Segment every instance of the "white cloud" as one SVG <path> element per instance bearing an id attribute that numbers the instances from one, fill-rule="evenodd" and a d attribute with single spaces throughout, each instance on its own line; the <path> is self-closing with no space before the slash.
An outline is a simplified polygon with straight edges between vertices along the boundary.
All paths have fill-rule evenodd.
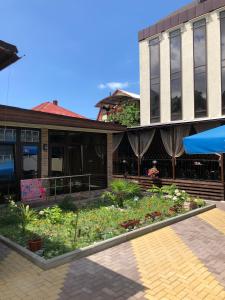
<path id="1" fill-rule="evenodd" d="M 103 83 L 99 84 L 98 87 L 100 89 L 108 89 L 106 88 L 113 90 L 127 88 L 129 86 L 129 82 L 110 82 L 106 83 L 105 84 Z"/>

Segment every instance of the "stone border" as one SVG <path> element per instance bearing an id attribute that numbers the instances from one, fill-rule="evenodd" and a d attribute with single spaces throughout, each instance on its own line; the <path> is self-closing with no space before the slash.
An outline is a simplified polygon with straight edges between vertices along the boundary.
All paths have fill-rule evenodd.
<path id="1" fill-rule="evenodd" d="M 212 204 L 206 206 L 169 219 L 141 228 L 131 232 L 126 233 L 116 237 L 91 245 L 87 247 L 70 252 L 48 260 L 41 257 L 12 241 L 11 240 L 0 235 L 0 241 L 26 258 L 42 269 L 44 270 L 48 270 L 70 262 L 74 260 L 89 256 L 115 246 L 131 240 L 146 234 L 176 223 L 216 208 L 216 204 Z"/>

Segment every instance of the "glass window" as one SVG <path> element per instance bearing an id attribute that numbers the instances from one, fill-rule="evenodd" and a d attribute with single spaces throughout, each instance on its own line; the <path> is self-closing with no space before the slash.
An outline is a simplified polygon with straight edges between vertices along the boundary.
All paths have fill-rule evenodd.
<path id="1" fill-rule="evenodd" d="M 207 80 L 206 79 L 206 72 L 202 72 L 204 73 L 196 73 L 195 76 L 195 116 L 198 117 L 205 117 L 206 113 L 206 97 L 207 99 L 206 92 L 207 89 L 206 84 Z"/>
<path id="2" fill-rule="evenodd" d="M 29 142 L 38 143 L 39 141 L 39 131 L 35 130 L 31 130 L 23 129 L 21 131 L 21 142 L 26 142 L 31 143 Z"/>
<path id="3" fill-rule="evenodd" d="M 27 179 L 32 178 L 36 178 L 38 174 L 38 147 L 36 146 L 30 146 L 26 145 L 24 146 L 23 147 L 23 164 L 22 169 L 23 173 L 23 177 Z"/>
<path id="4" fill-rule="evenodd" d="M 54 176 L 63 176 L 64 174 L 64 147 L 57 146 L 53 146 L 51 152 L 51 175 Z"/>
<path id="5" fill-rule="evenodd" d="M 181 68 L 182 70 L 181 61 L 181 33 L 180 29 L 170 33 L 170 53 L 171 83 L 171 120 L 177 120 L 182 119 L 182 89 Z"/>
<path id="6" fill-rule="evenodd" d="M 201 117 L 207 117 L 207 62 L 206 31 L 206 20 L 204 19 L 193 24 L 194 36 L 194 100 L 195 116 L 196 118 Z"/>
<path id="7" fill-rule="evenodd" d="M 15 143 L 16 141 L 16 129 L 0 128 L 0 142 Z"/>
<path id="8" fill-rule="evenodd" d="M 223 13 L 222 11 L 220 15 L 221 19 L 220 21 L 221 25 L 221 65 L 222 71 L 221 69 L 222 85 L 222 113 L 224 116 L 225 112 L 225 10 Z"/>
<path id="9" fill-rule="evenodd" d="M 65 144 L 66 142 L 66 136 L 65 132 L 59 131 L 55 132 L 50 132 L 49 136 L 49 140 L 50 144 L 62 144 L 60 143 Z"/>
<path id="10" fill-rule="evenodd" d="M 14 153 L 14 149 L 12 145 L 0 145 L 0 181 L 10 181 L 14 179 L 15 173 L 15 168 Z"/>
<path id="11" fill-rule="evenodd" d="M 150 96 L 150 115 L 151 123 L 158 122 L 160 122 L 160 42 L 159 37 L 155 39 L 151 40 L 149 44 L 150 48 L 150 91 L 151 89 Z"/>
<path id="12" fill-rule="evenodd" d="M 160 108 L 159 104 L 160 100 L 160 84 L 152 84 L 151 87 L 151 101 L 150 105 L 151 113 L 151 122 L 158 122 L 160 121 L 159 117 L 160 113 Z"/>

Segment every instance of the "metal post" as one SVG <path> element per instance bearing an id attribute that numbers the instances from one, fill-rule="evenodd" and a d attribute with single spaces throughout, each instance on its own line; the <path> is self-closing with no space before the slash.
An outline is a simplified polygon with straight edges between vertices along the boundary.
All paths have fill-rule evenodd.
<path id="1" fill-rule="evenodd" d="M 140 132 L 137 132 L 138 136 L 138 157 L 137 161 L 138 165 L 138 177 L 142 176 L 141 175 L 140 172 L 141 174 L 141 164 L 140 149 Z"/>
<path id="2" fill-rule="evenodd" d="M 172 172 L 173 180 L 177 179 L 176 178 L 176 160 L 174 152 L 175 147 L 174 143 L 175 145 L 175 139 L 174 137 L 175 131 L 173 126 L 172 135 L 172 145 L 173 149 L 172 164 Z"/>
<path id="3" fill-rule="evenodd" d="M 70 196 L 72 192 L 72 186 L 71 183 L 72 185 L 71 181 L 72 177 L 70 177 Z"/>
<path id="4" fill-rule="evenodd" d="M 91 180 L 90 179 L 91 175 L 88 175 L 89 183 L 89 193 L 91 190 Z"/>
<path id="5" fill-rule="evenodd" d="M 57 190 L 56 186 L 56 178 L 54 182 L 55 182 L 55 201 L 56 199 Z"/>

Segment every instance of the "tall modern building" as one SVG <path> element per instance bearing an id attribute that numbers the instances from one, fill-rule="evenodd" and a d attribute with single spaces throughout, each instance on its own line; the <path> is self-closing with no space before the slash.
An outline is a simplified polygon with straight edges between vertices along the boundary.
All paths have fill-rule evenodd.
<path id="1" fill-rule="evenodd" d="M 117 138 L 118 142 L 114 151 L 114 174 L 116 178 L 123 176 L 125 172 L 127 177 L 138 181 L 142 186 L 147 187 L 151 186 L 153 182 L 148 175 L 148 169 L 155 165 L 159 171 L 161 184 L 174 184 L 194 195 L 209 199 L 220 200 L 225 200 L 225 164 L 224 155 L 188 155 L 184 152 L 183 143 L 183 138 L 225 124 L 225 0 L 197 0 L 179 9 L 155 24 L 139 32 L 140 60 L 140 98 L 141 126 L 128 129 L 127 133 Z"/>
<path id="2" fill-rule="evenodd" d="M 140 72 L 141 78 L 140 82 L 141 92 L 141 124 L 146 125 L 158 123 L 168 123 L 178 121 L 186 121 L 214 119 L 225 117 L 225 0 L 198 0 L 176 11 L 164 19 L 153 25 L 139 32 L 140 58 Z"/>

